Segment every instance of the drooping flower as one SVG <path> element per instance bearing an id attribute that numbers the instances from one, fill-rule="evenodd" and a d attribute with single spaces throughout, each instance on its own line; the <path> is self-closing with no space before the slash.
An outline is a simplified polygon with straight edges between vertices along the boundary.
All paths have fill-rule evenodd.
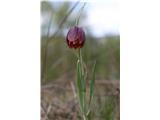
<path id="1" fill-rule="evenodd" d="M 66 39 L 67 43 L 70 48 L 76 48 L 74 49 L 81 48 L 82 48 L 84 44 L 85 40 L 85 34 L 82 28 L 75 26 L 71 28 L 70 29 L 68 32 Z"/>

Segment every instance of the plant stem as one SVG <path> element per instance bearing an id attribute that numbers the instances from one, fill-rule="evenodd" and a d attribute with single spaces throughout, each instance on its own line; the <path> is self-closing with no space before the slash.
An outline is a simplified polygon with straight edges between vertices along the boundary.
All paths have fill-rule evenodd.
<path id="1" fill-rule="evenodd" d="M 78 18 L 76 21 L 76 25 L 78 26 L 80 17 L 81 17 L 82 12 L 86 4 L 85 1 L 84 3 L 80 10 Z"/>
<path id="2" fill-rule="evenodd" d="M 83 114 L 83 119 L 86 120 L 87 120 L 86 116 L 84 115 Z"/>
<path id="3" fill-rule="evenodd" d="M 82 95 L 78 97 L 83 99 L 81 100 L 83 101 L 81 105 L 80 103 L 80 107 L 82 108 L 82 115 L 84 120 L 87 120 L 86 113 L 86 83 L 84 73 L 83 59 L 82 58 L 81 50 L 79 47 L 78 52 L 78 58 L 80 61 L 80 66 L 81 70 L 80 68 L 81 74 L 81 80 L 80 78 L 81 83 L 82 87 L 81 85 L 82 88 L 81 93 L 83 93 L 78 95 Z"/>

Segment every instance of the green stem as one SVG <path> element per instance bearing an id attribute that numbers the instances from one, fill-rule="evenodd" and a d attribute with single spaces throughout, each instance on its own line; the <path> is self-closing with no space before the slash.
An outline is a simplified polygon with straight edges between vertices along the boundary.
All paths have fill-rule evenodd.
<path id="1" fill-rule="evenodd" d="M 86 120 L 87 120 L 87 118 L 84 114 L 83 116 L 83 119 Z"/>
<path id="2" fill-rule="evenodd" d="M 81 92 L 82 94 L 80 95 L 83 95 L 78 97 L 82 97 L 83 102 L 81 103 L 83 103 L 81 107 L 82 108 L 82 112 L 83 118 L 84 120 L 88 120 L 86 118 L 86 83 L 84 73 L 83 59 L 82 58 L 81 50 L 79 47 L 78 52 L 78 57 L 80 61 L 80 65 L 81 71 L 80 69 L 81 73 L 81 79 L 82 91 Z"/>
<path id="3" fill-rule="evenodd" d="M 80 10 L 78 18 L 76 21 L 76 25 L 78 26 L 80 17 L 81 17 L 82 12 L 86 4 L 87 3 L 84 3 Z"/>

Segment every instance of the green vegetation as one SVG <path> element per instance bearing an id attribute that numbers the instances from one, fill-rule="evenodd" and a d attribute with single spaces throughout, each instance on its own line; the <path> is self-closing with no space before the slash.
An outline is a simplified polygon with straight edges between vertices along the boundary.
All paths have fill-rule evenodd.
<path id="1" fill-rule="evenodd" d="M 106 37 L 102 39 L 91 38 L 87 38 L 84 48 L 82 50 L 83 58 L 87 66 L 88 70 L 91 70 L 94 62 L 96 59 L 97 63 L 96 78 L 98 79 L 115 80 L 119 80 L 120 78 L 120 43 L 119 36 L 113 36 L 111 37 Z M 69 75 L 68 78 L 73 79 L 75 78 L 74 73 L 76 69 L 75 68 L 76 62 L 75 64 L 76 59 L 74 50 L 71 50 L 67 47 L 66 42 L 64 37 L 60 38 L 57 38 L 51 41 L 49 45 L 48 51 L 47 66 L 47 77 L 46 81 L 42 81 L 43 84 L 54 81 L 55 80 L 61 77 L 62 75 L 67 74 Z M 44 36 L 42 39 L 41 46 L 42 44 L 41 51 L 41 61 L 43 64 L 43 58 L 44 54 L 43 52 L 44 48 L 43 47 L 46 39 Z M 91 77 L 91 75 L 88 76 Z"/>
<path id="2" fill-rule="evenodd" d="M 46 117 L 47 118 L 43 120 L 55 120 L 53 119 L 62 120 L 81 120 L 80 113 L 77 108 L 77 104 L 73 96 L 73 91 L 70 83 L 74 83 L 72 84 L 75 85 L 76 79 L 76 64 L 77 58 L 75 57 L 76 51 L 73 49 L 69 49 L 67 45 L 65 40 L 66 32 L 71 26 L 75 24 L 76 13 L 74 13 L 77 9 L 82 4 L 78 4 L 78 7 L 74 9 L 72 14 L 66 19 L 61 28 L 58 27 L 61 21 L 66 14 L 66 13 L 73 5 L 73 3 L 65 2 L 53 2 L 55 3 L 47 2 L 41 2 L 41 14 L 48 15 L 48 20 L 41 27 L 41 76 L 41 87 L 42 91 L 41 100 L 41 104 L 43 107 L 44 111 L 50 107 L 49 112 L 45 112 Z M 91 107 L 91 111 L 89 115 L 89 120 L 119 120 L 119 93 L 115 93 L 119 85 L 117 82 L 119 83 L 120 77 L 120 36 L 110 35 L 106 35 L 100 38 L 96 37 L 92 35 L 89 28 L 85 27 L 86 32 L 87 31 L 85 44 L 82 50 L 83 61 L 84 60 L 87 67 L 87 90 L 89 90 L 89 82 L 92 78 L 92 70 L 94 62 L 96 61 L 96 74 L 95 78 L 96 82 L 94 97 Z M 45 66 L 44 64 L 46 41 L 50 40 L 47 47 L 47 61 Z M 82 17 L 79 22 L 81 26 L 81 21 L 85 22 L 85 12 L 82 12 Z M 47 33 L 49 24 L 53 30 L 54 31 L 50 31 L 49 37 Z M 58 28 L 59 31 L 54 38 L 53 35 Z M 46 77 L 44 80 L 44 73 L 46 70 Z M 108 84 L 108 82 L 113 82 L 113 84 Z M 101 81 L 106 82 L 101 84 Z M 49 22 L 52 17 L 50 25 Z M 49 87 L 53 85 L 53 88 Z"/>

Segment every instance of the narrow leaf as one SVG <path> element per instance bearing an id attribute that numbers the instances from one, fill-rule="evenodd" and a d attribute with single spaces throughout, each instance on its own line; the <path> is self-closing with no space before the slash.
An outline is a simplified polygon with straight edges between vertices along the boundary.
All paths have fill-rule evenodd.
<path id="1" fill-rule="evenodd" d="M 95 79 L 95 71 L 96 63 L 95 61 L 92 71 L 92 79 L 90 81 L 90 92 L 89 105 L 89 109 L 90 107 L 91 101 L 94 93 L 94 89 Z M 89 112 L 89 111 L 88 110 L 88 112 Z"/>
<path id="2" fill-rule="evenodd" d="M 77 86 L 77 90 L 78 96 L 80 107 L 81 113 L 83 109 L 83 97 L 81 96 L 83 96 L 82 92 L 82 88 L 81 77 L 81 73 L 82 75 L 81 70 L 80 62 L 78 59 L 77 64 L 77 81 L 76 82 Z"/>

